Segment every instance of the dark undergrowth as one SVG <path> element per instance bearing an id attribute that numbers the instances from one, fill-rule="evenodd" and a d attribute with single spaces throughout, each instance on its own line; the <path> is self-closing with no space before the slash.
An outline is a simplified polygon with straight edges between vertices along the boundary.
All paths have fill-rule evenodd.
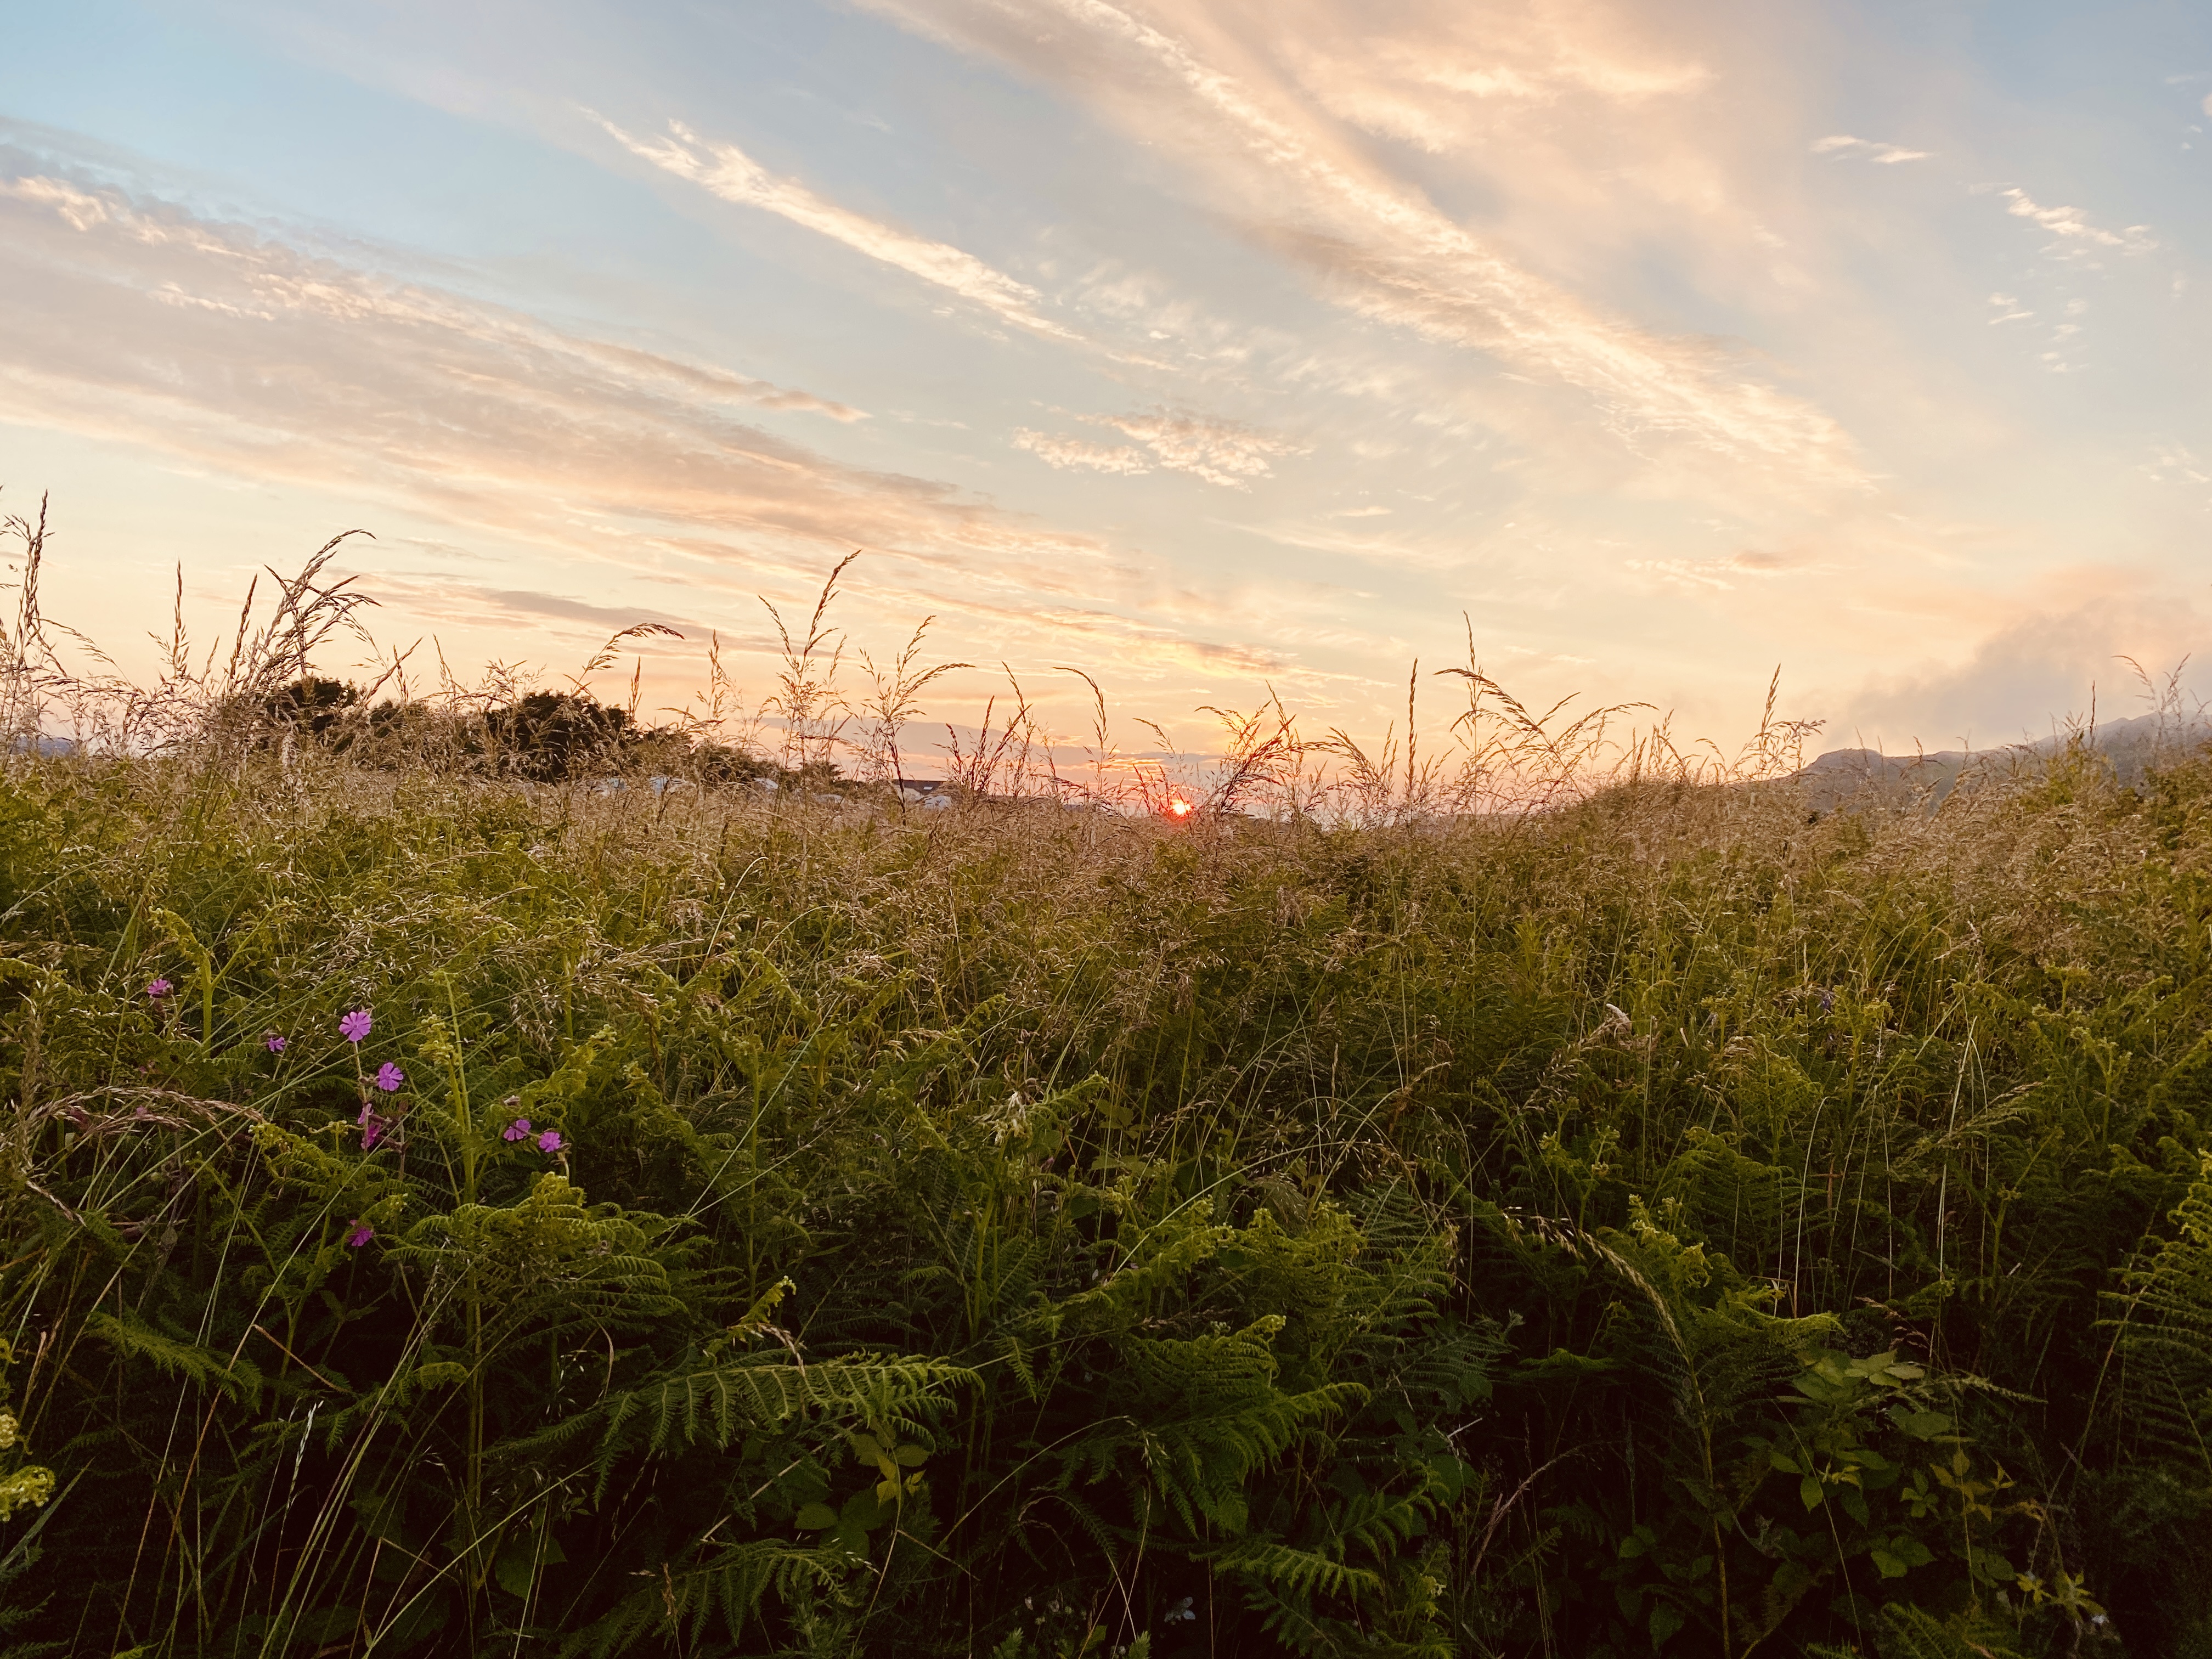
<path id="1" fill-rule="evenodd" d="M 1364 829 L 1200 815 L 1183 826 L 1018 802 L 864 814 L 706 787 L 656 796 L 373 772 L 313 750 L 217 765 L 20 757 L 0 790 L 0 1283 L 14 1431 L 0 1443 L 0 1648 L 16 1654 L 1711 1655 L 2212 1654 L 2211 768 L 2187 761 L 2128 791 L 2077 749 L 2034 775 L 1918 811 L 1807 818 L 1787 788 L 1626 787 L 1548 813 Z"/>

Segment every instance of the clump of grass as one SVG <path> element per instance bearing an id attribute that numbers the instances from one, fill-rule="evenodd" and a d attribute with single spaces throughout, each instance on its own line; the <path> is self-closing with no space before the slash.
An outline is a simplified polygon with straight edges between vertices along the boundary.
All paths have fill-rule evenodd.
<path id="1" fill-rule="evenodd" d="M 2087 745 L 1922 810 L 1809 815 L 1788 775 L 1805 732 L 1778 720 L 1724 766 L 1611 712 L 1532 714 L 1469 665 L 1457 740 L 1308 743 L 1271 697 L 1200 768 L 1114 746 L 1103 696 L 1088 744 L 1055 744 L 1020 693 L 958 750 L 963 811 L 898 811 L 896 744 L 927 683 L 911 647 L 860 709 L 865 771 L 839 811 L 742 782 L 604 791 L 720 747 L 802 787 L 836 753 L 826 588 L 772 710 L 750 729 L 725 681 L 652 751 L 602 734 L 544 778 L 493 716 L 544 690 L 522 681 L 344 702 L 317 729 L 310 661 L 248 620 L 229 668 L 168 695 L 181 714 L 65 755 L 16 744 L 0 788 L 1 1310 L 19 1431 L 56 1485 L 0 1522 L 5 1640 L 77 1653 L 1607 1654 L 2186 1652 L 2212 1638 L 2207 1376 L 2212 762 L 2184 757 L 2126 789 Z M 90 694 L 38 645 L 16 629 L 17 709 Z"/>

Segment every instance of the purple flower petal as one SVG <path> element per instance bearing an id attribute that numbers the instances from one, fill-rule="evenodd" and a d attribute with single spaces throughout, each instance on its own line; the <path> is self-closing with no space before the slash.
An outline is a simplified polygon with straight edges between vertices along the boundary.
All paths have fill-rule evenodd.
<path id="1" fill-rule="evenodd" d="M 264 1039 L 264 1046 L 268 1051 L 273 1054 L 283 1054 L 288 1047 L 288 1040 L 283 1035 L 270 1033 Z"/>
<path id="2" fill-rule="evenodd" d="M 538 1136 L 537 1142 L 538 1148 L 543 1152 L 552 1153 L 559 1152 L 564 1144 L 558 1131 L 549 1129 Z"/>
<path id="3" fill-rule="evenodd" d="M 502 1138 L 508 1142 L 516 1142 L 526 1138 L 531 1133 L 532 1125 L 527 1118 L 517 1118 L 502 1131 Z"/>
<path id="4" fill-rule="evenodd" d="M 386 1125 L 385 1121 L 371 1115 L 362 1133 L 362 1149 L 365 1152 L 372 1150 L 386 1132 Z"/>
<path id="5" fill-rule="evenodd" d="M 170 994 L 174 987 L 165 978 L 157 978 L 149 982 L 145 988 L 145 994 L 151 1000 L 158 1001 Z"/>
<path id="6" fill-rule="evenodd" d="M 374 1229 L 367 1223 L 356 1221 L 353 1225 L 345 1240 L 347 1247 L 357 1249 L 370 1242 L 374 1237 Z"/>
<path id="7" fill-rule="evenodd" d="M 339 1028 L 342 1036 L 349 1042 L 358 1044 L 368 1035 L 374 1024 L 370 1010 L 364 1008 L 352 1011 L 343 1015 L 339 1021 Z"/>
<path id="8" fill-rule="evenodd" d="M 380 1066 L 374 1079 L 374 1085 L 386 1093 L 396 1092 L 404 1085 L 404 1074 L 397 1065 L 387 1061 Z"/>

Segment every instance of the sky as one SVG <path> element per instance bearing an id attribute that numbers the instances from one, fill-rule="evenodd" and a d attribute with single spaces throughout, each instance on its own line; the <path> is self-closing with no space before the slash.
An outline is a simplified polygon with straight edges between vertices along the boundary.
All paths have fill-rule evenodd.
<path id="1" fill-rule="evenodd" d="M 2162 678 L 2212 640 L 2212 8 L 2197 3 L 1710 3 L 1705 0 L 538 0 L 0 3 L 0 509 L 52 503 L 46 609 L 146 667 L 175 597 L 204 639 L 264 566 L 289 570 L 337 532 L 382 640 L 469 678 L 495 660 L 558 681 L 635 622 L 676 629 L 643 644 L 647 708 L 678 707 L 700 687 L 710 638 L 751 696 L 771 689 L 769 599 L 788 616 L 856 549 L 834 617 L 879 662 L 931 617 L 925 656 L 977 665 L 930 688 L 931 715 L 968 721 L 1010 675 L 1062 731 L 1088 726 L 1088 672 L 1115 710 L 1198 745 L 1216 708 L 1280 699 L 1308 726 L 1372 738 L 1402 720 L 1414 662 L 1438 733 L 1454 695 L 1433 671 L 1474 659 L 1527 702 L 1643 701 L 1726 745 L 1753 725 L 1778 666 L 1784 714 L 1827 722 L 1818 746 L 1984 746 L 2042 733 L 2069 712 L 2139 712 L 2134 664 Z"/>

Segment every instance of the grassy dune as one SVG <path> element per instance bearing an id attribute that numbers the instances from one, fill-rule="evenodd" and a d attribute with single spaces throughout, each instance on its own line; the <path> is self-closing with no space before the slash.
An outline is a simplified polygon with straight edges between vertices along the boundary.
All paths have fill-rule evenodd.
<path id="1" fill-rule="evenodd" d="M 1658 732 L 1528 714 L 1470 665 L 1449 744 L 1304 743 L 1279 705 L 1225 720 L 1224 759 L 1202 789 L 1116 758 L 1101 701 L 1088 807 L 1020 700 L 957 744 L 946 806 L 902 799 L 898 743 L 932 678 L 915 641 L 847 703 L 824 592 L 763 718 L 740 727 L 717 659 L 699 712 L 657 732 L 585 698 L 506 684 L 364 696 L 301 676 L 359 603 L 317 562 L 211 657 L 177 646 L 155 687 L 80 677 L 37 614 L 38 526 L 15 525 L 31 556 L 1 651 L 0 969 L 0 1656 L 723 1655 L 2212 1655 L 2212 761 L 2177 753 L 2129 785 L 2083 740 L 1916 805 L 1817 811 L 1786 763 L 1804 731 L 1770 719 L 1737 766 L 1700 769 Z"/>
<path id="2" fill-rule="evenodd" d="M 2189 761 L 2124 790 L 2078 750 L 2031 778 L 1918 811 L 1808 817 L 1787 788 L 1622 787 L 1548 814 L 1359 828 L 1205 817 L 1186 825 L 1014 802 L 910 814 L 775 802 L 739 789 L 611 795 L 366 771 L 314 752 L 214 766 L 20 758 L 0 792 L 5 1318 L 17 1435 L 0 1475 L 53 1491 L 0 1526 L 11 1653 L 1599 1654 L 2212 1652 L 2212 1167 L 2206 1164 L 2212 768 Z"/>

